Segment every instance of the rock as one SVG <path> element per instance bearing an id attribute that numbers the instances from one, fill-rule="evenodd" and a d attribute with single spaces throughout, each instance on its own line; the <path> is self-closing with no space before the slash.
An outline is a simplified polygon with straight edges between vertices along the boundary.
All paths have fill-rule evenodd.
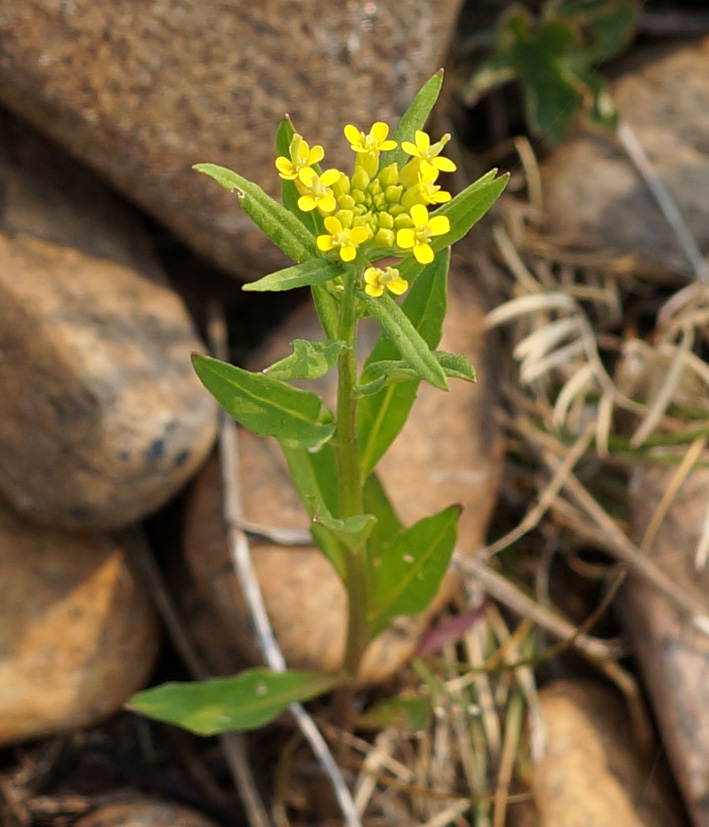
<path id="1" fill-rule="evenodd" d="M 185 807 L 171 803 L 143 800 L 133 802 L 127 802 L 103 806 L 93 811 L 76 822 L 75 827 L 214 827 L 214 823 Z"/>
<path id="2" fill-rule="evenodd" d="M 695 628 L 690 617 L 640 578 L 630 576 L 624 592 L 622 610 L 657 718 L 666 750 L 695 827 L 705 827 L 709 822 L 709 633 Z M 709 480 L 709 471 L 696 467 L 684 482 L 648 549 L 648 556 L 683 591 L 709 612 L 709 569 L 695 567 L 694 556 L 706 521 Z M 676 471 L 674 466 L 637 464 L 633 473 L 629 490 L 630 536 L 636 543 L 640 543 Z"/>
<path id="3" fill-rule="evenodd" d="M 111 0 L 79 0 L 58 4 L 52 0 L 4 0 L 0 13 L 0 100 L 99 172 L 119 190 L 148 211 L 203 255 L 240 276 L 262 275 L 285 261 L 240 210 L 236 198 L 190 170 L 194 163 L 207 161 L 235 168 L 274 194 L 279 190 L 273 155 L 275 129 L 287 111 L 310 143 L 320 143 L 328 150 L 328 163 L 336 166 L 351 154 L 341 132 L 351 121 L 365 128 L 378 119 L 395 124 L 421 85 L 441 66 L 462 0 L 390 0 L 349 2 L 273 0 L 258 3 L 216 2 L 130 4 L 118 11 Z"/>
<path id="4" fill-rule="evenodd" d="M 143 686 L 153 666 L 159 643 L 158 625 L 149 600 L 133 576 L 120 541 L 108 535 L 67 533 L 31 525 L 0 503 L 0 709 L 0 746 L 92 725 L 117 711 L 133 692 Z"/>
<path id="5" fill-rule="evenodd" d="M 700 248 L 706 250 L 709 244 L 709 132 L 709 87 L 705 82 L 709 69 L 709 38 L 660 47 L 656 44 L 635 50 L 621 65 L 619 78 L 612 86 L 613 96 L 622 119 L 631 125 L 661 181 L 667 187 Z M 637 256 L 641 266 L 655 269 L 659 266 L 679 273 L 690 274 L 688 261 L 648 189 L 615 138 L 585 136 L 567 141 L 554 152 L 543 167 L 545 210 L 549 230 L 569 243 L 611 250 L 616 253 Z"/>
<path id="6" fill-rule="evenodd" d="M 680 827 L 683 822 L 681 807 L 673 798 L 666 777 L 655 764 L 656 751 L 652 750 L 646 755 L 634 748 L 627 708 L 620 697 L 605 686 L 587 681 L 557 681 L 540 691 L 540 709 L 544 727 L 545 751 L 533 771 L 532 789 L 538 816 L 538 827 L 663 827 L 670 824 Z"/>
<path id="7" fill-rule="evenodd" d="M 133 214 L 90 175 L 24 127 L 5 117 L 0 124 L 5 141 L 0 152 L 0 181 L 4 194 L 0 216 L 0 301 L 4 320 L 0 330 L 0 381 L 4 390 L 0 405 L 0 492 L 19 510 L 38 521 L 63 527 L 110 528 L 136 521 L 165 503 L 200 466 L 213 444 L 217 408 L 192 371 L 189 352 L 203 349 L 181 300 L 170 289 L 149 249 L 146 234 Z"/>
<path id="8" fill-rule="evenodd" d="M 378 470 L 405 525 L 458 501 L 465 506 L 460 526 L 459 549 L 472 555 L 482 543 L 496 492 L 501 467 L 502 443 L 492 418 L 493 390 L 483 348 L 483 306 L 469 273 L 453 272 L 442 348 L 466 354 L 478 368 L 478 385 L 453 382 L 447 395 L 423 384 L 409 421 Z M 324 557 L 314 547 L 284 547 L 258 542 L 254 544 L 254 562 L 274 629 L 290 667 L 337 670 L 343 656 L 347 601 L 341 583 Z M 211 600 L 227 628 L 254 661 L 260 660 L 250 633 L 250 624 L 229 559 L 224 539 L 220 476 L 215 462 L 200 475 L 187 508 L 185 543 L 187 563 L 203 595 Z M 307 522 L 277 445 L 241 430 L 241 469 L 245 514 L 250 521 L 266 526 L 307 528 Z M 394 673 L 412 654 L 432 612 L 448 600 L 458 580 L 450 575 L 433 608 L 422 617 L 401 619 L 376 640 L 367 653 L 361 676 L 362 682 L 377 683 Z M 297 313 L 255 359 L 252 367 L 259 368 L 285 355 L 291 338 L 313 337 L 317 325 L 312 311 Z"/>

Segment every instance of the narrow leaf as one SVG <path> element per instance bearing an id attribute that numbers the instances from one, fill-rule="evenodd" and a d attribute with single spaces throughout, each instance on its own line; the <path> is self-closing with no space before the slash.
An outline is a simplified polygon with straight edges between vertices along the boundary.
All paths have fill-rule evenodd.
<path id="1" fill-rule="evenodd" d="M 233 677 L 214 679 L 202 682 L 173 682 L 136 693 L 130 699 L 128 707 L 151 718 L 180 726 L 198 735 L 207 736 L 234 730 L 251 730 L 265 725 L 294 703 L 305 701 L 329 691 L 341 681 L 336 675 L 304 671 L 273 672 L 264 668 L 253 668 Z"/>
<path id="2" fill-rule="evenodd" d="M 419 91 L 414 98 L 391 137 L 399 143 L 395 149 L 382 153 L 380 165 L 381 169 L 395 162 L 401 167 L 407 161 L 409 157 L 400 146 L 401 141 L 414 141 L 416 130 L 422 130 L 439 96 L 443 81 L 444 73 L 442 69 L 433 75 Z"/>
<path id="3" fill-rule="evenodd" d="M 317 448 L 329 440 L 334 431 L 333 416 L 316 394 L 301 390 L 261 373 L 253 373 L 209 357 L 193 354 L 194 368 L 200 380 L 231 417 L 260 436 L 273 436 L 283 443 L 294 447 Z"/>
<path id="4" fill-rule="evenodd" d="M 313 519 L 317 524 L 321 525 L 352 551 L 358 551 L 370 535 L 376 523 L 376 517 L 370 514 L 364 514 L 346 518 L 335 518 L 325 508 L 316 508 Z"/>
<path id="5" fill-rule="evenodd" d="M 373 298 L 364 293 L 360 293 L 361 298 L 366 308 L 393 342 L 405 360 L 418 376 L 441 390 L 447 390 L 448 386 L 444 372 L 429 347 L 401 308 L 387 294 L 377 298 Z"/>
<path id="6" fill-rule="evenodd" d="M 335 366 L 340 352 L 343 346 L 343 342 L 328 340 L 321 342 L 312 342 L 297 338 L 290 343 L 293 349 L 293 353 L 272 365 L 264 371 L 268 376 L 285 381 L 316 379 L 324 375 Z"/>
<path id="7" fill-rule="evenodd" d="M 193 169 L 211 177 L 224 188 L 232 192 L 236 191 L 243 209 L 250 217 L 285 254 L 299 263 L 320 256 L 314 236 L 289 210 L 274 200 L 260 187 L 232 171 L 214 164 L 204 163 L 195 165 Z"/>
<path id="8" fill-rule="evenodd" d="M 358 407 L 358 433 L 363 477 L 367 476 L 403 428 L 417 394 L 418 380 L 388 387 L 376 394 L 362 398 Z M 440 341 L 446 309 L 447 277 L 450 259 L 450 251 L 446 250 L 436 256 L 434 262 L 424 268 L 408 293 L 401 308 L 429 347 L 435 348 Z M 367 365 L 377 361 L 402 358 L 398 348 L 386 334 L 382 333 L 370 354 Z"/>
<path id="9" fill-rule="evenodd" d="M 301 287 L 324 283 L 342 274 L 342 269 L 340 265 L 320 256 L 299 264 L 272 273 L 256 281 L 244 284 L 242 290 L 249 292 L 279 292 Z"/>
<path id="10" fill-rule="evenodd" d="M 329 291 L 325 285 L 312 284 L 311 291 L 314 305 L 320 322 L 326 337 L 333 340 L 337 337 L 338 321 L 338 307 L 336 299 Z"/>
<path id="11" fill-rule="evenodd" d="M 362 384 L 355 387 L 356 391 L 363 395 L 369 395 L 378 391 L 383 387 L 409 381 L 416 380 L 418 376 L 414 370 L 410 368 L 406 362 L 399 360 L 386 360 L 373 363 L 367 366 L 361 377 Z M 448 378 L 457 378 L 469 381 L 475 381 L 475 369 L 466 357 L 461 354 L 454 354 L 441 351 L 434 351 L 434 355 Z"/>
<path id="12" fill-rule="evenodd" d="M 373 472 L 366 478 L 363 488 L 363 503 L 365 511 L 375 516 L 377 521 L 369 538 L 368 547 L 369 561 L 370 565 L 376 567 L 380 565 L 378 561 L 386 544 L 390 543 L 402 530 L 402 525 L 377 474 Z"/>
<path id="13" fill-rule="evenodd" d="M 448 568 L 457 538 L 457 528 L 460 506 L 452 506 L 435 515 L 423 519 L 401 533 L 383 549 L 380 566 L 373 571 L 374 578 L 372 606 L 368 618 L 374 634 L 378 634 L 397 616 L 421 613 L 434 597 Z"/>

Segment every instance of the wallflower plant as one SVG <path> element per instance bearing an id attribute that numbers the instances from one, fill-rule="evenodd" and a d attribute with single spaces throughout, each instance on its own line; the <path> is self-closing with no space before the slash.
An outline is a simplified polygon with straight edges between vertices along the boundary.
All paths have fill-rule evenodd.
<path id="1" fill-rule="evenodd" d="M 354 155 L 352 174 L 319 166 L 326 156 L 323 147 L 308 144 L 286 117 L 278 129 L 276 169 L 282 184 L 282 205 L 239 174 L 209 163 L 194 167 L 237 195 L 245 212 L 295 264 L 244 286 L 247 291 L 282 291 L 309 285 L 323 331 L 322 341 L 296 340 L 293 354 L 259 374 L 204 356 L 193 356 L 194 367 L 202 383 L 237 422 L 262 436 L 278 439 L 304 508 L 310 519 L 313 539 L 343 582 L 348 598 L 348 628 L 343 666 L 337 675 L 295 670 L 276 672 L 258 667 L 231 678 L 195 683 L 173 683 L 140 692 L 131 699 L 132 707 L 148 716 L 173 723 L 203 735 L 262 726 L 291 705 L 339 687 L 351 692 L 367 647 L 397 616 L 421 613 L 436 595 L 456 544 L 459 507 L 455 504 L 408 527 L 402 526 L 378 478 L 376 465 L 404 426 L 422 380 L 445 392 L 449 379 L 473 380 L 474 368 L 464 356 L 437 351 L 446 309 L 446 287 L 451 245 L 465 235 L 502 193 L 508 179 L 492 170 L 453 198 L 440 187 L 438 173 L 454 171 L 454 162 L 442 155 L 450 136 L 433 143 L 422 128 L 439 94 L 443 78 L 440 71 L 424 85 L 390 137 L 388 125 L 377 121 L 366 133 L 350 123 L 343 129 Z M 336 410 L 330 411 L 317 394 L 290 385 L 293 380 L 316 379 L 332 369 L 338 370 Z M 360 370 L 356 357 L 358 320 L 371 315 L 382 329 L 380 337 Z"/>

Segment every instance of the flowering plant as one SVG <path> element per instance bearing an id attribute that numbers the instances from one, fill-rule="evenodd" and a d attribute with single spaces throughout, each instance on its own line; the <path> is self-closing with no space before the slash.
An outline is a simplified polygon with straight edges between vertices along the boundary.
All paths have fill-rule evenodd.
<path id="1" fill-rule="evenodd" d="M 451 136 L 433 143 L 422 128 L 438 96 L 443 78 L 440 71 L 422 88 L 390 138 L 388 125 L 377 121 L 366 134 L 350 124 L 343 131 L 355 155 L 352 176 L 336 169 L 322 169 L 323 147 L 309 145 L 286 117 L 278 129 L 276 167 L 282 182 L 282 205 L 253 183 L 228 169 L 206 163 L 195 167 L 238 195 L 245 212 L 296 264 L 244 286 L 247 291 L 282 291 L 309 285 L 324 333 L 322 342 L 295 340 L 293 354 L 257 374 L 206 356 L 194 356 L 194 367 L 201 381 L 233 418 L 259 435 L 275 437 L 281 445 L 297 491 L 310 518 L 313 538 L 341 578 L 348 596 L 348 632 L 342 669 L 338 674 L 253 668 L 235 677 L 196 684 L 169 684 L 134 695 L 132 707 L 150 716 L 176 723 L 202 735 L 261 726 L 292 704 L 340 686 L 353 687 L 365 649 L 397 616 L 422 612 L 438 592 L 456 542 L 459 507 L 454 505 L 405 528 L 400 524 L 374 469 L 405 423 L 421 380 L 446 391 L 449 378 L 474 379 L 474 368 L 464 356 L 437 351 L 445 311 L 449 250 L 490 207 L 505 187 L 506 179 L 491 171 L 453 198 L 438 182 L 439 173 L 456 170 L 453 162 L 441 154 Z M 336 411 L 330 411 L 317 394 L 292 386 L 292 380 L 316 379 L 334 367 L 338 375 Z M 372 315 L 383 332 L 360 371 L 356 359 L 357 321 Z M 401 305 L 393 299 L 407 293 Z"/>

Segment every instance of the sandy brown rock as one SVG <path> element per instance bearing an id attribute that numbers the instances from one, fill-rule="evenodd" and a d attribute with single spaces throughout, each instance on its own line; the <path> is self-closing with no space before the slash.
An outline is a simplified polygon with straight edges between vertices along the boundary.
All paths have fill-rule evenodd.
<path id="1" fill-rule="evenodd" d="M 0 503 L 0 713 L 0 745 L 92 725 L 118 710 L 131 693 L 142 686 L 150 673 L 158 649 L 159 637 L 157 622 L 148 599 L 127 565 L 126 551 L 116 539 L 102 534 L 87 535 L 61 532 L 32 526 Z"/>
<path id="2" fill-rule="evenodd" d="M 502 444 L 492 420 L 492 385 L 483 347 L 482 330 L 483 307 L 469 274 L 453 276 L 442 348 L 465 353 L 478 368 L 479 382 L 475 385 L 452 382 L 448 394 L 422 385 L 409 422 L 378 469 L 402 520 L 407 524 L 458 501 L 464 506 L 460 529 L 460 549 L 473 554 L 483 539 L 499 479 Z M 315 548 L 288 548 L 255 542 L 254 561 L 274 628 L 290 666 L 333 670 L 339 667 L 343 656 L 346 601 L 343 587 L 327 561 Z M 249 622 L 229 560 L 224 540 L 219 473 L 215 462 L 200 475 L 188 508 L 185 542 L 187 561 L 201 591 L 212 600 L 229 630 L 254 659 L 258 659 L 249 630 Z M 280 527 L 308 527 L 306 520 L 277 445 L 242 431 L 240 468 L 246 517 L 257 524 Z M 402 619 L 372 644 L 364 664 L 363 680 L 377 682 L 392 674 L 412 653 L 428 618 Z M 314 335 L 313 314 L 298 313 L 257 357 L 255 367 L 266 365 L 288 352 L 287 344 L 292 338 Z M 457 581 L 450 576 L 436 604 L 446 601 Z"/>
<path id="3" fill-rule="evenodd" d="M 661 47 L 656 44 L 635 50 L 622 64 L 612 90 L 621 118 L 631 125 L 662 183 L 667 187 L 701 250 L 709 247 L 709 130 L 709 83 L 709 38 Z M 681 273 L 690 273 L 689 264 L 647 187 L 622 149 L 620 143 L 612 137 L 584 137 L 568 140 L 554 152 L 543 167 L 545 208 L 549 229 L 571 243 L 637 256 L 643 266 L 668 268 Z"/>
<path id="4" fill-rule="evenodd" d="M 98 808 L 82 818 L 76 823 L 75 827 L 214 827 L 214 823 L 204 817 L 185 807 L 172 803 L 144 800 L 139 801 L 108 805 Z"/>
<path id="5" fill-rule="evenodd" d="M 656 750 L 645 753 L 634 746 L 627 708 L 619 695 L 603 685 L 586 681 L 559 681 L 543 689 L 540 694 L 540 707 L 544 729 L 545 751 L 533 770 L 532 787 L 540 827 L 665 827 L 670 824 L 679 827 L 684 824 L 683 813 L 669 791 L 668 782 L 656 760 Z"/>
<path id="6" fill-rule="evenodd" d="M 691 618 L 641 579 L 630 577 L 623 598 L 624 615 L 655 711 L 669 758 L 695 827 L 702 827 L 709 823 L 709 635 L 695 628 Z M 649 556 L 673 582 L 709 614 L 709 568 L 695 568 L 694 557 L 705 521 L 709 502 L 709 470 L 695 468 L 678 492 L 648 551 Z M 674 466 L 640 465 L 634 471 L 629 491 L 630 533 L 635 542 L 640 543 L 676 470 Z"/>
<path id="7" fill-rule="evenodd" d="M 395 123 L 424 81 L 441 66 L 461 1 L 457 0 L 393 0 L 341 2 L 277 0 L 183 3 L 172 0 L 116 4 L 111 0 L 73 0 L 68 4 L 47 0 L 4 0 L 0 9 L 0 100 L 75 155 L 93 166 L 119 190 L 146 209 L 205 256 L 241 276 L 260 275 L 284 262 L 241 211 L 236 198 L 190 170 L 192 164 L 207 161 L 235 168 L 275 194 L 279 184 L 273 165 L 274 132 L 286 111 L 311 143 L 322 143 L 328 152 L 328 164 L 341 165 L 351 154 L 342 136 L 343 125 L 353 122 L 366 129 L 375 119 Z"/>

